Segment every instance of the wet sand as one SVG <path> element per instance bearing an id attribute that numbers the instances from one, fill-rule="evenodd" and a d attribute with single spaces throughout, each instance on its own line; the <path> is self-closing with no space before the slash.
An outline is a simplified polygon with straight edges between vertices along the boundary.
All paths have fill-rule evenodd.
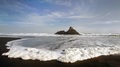
<path id="1" fill-rule="evenodd" d="M 104 56 L 97 57 L 95 58 L 82 61 L 79 61 L 75 63 L 70 64 L 72 63 L 63 63 L 55 60 L 51 61 L 46 61 L 44 62 L 45 61 L 33 60 L 23 60 L 19 58 L 18 59 L 14 58 L 9 58 L 6 56 L 2 56 L 3 51 L 4 52 L 7 52 L 8 51 L 5 46 L 5 44 L 9 41 L 17 39 L 20 39 L 18 38 L 14 38 L 0 37 L 0 67 L 120 67 L 120 55 L 116 55 Z"/>

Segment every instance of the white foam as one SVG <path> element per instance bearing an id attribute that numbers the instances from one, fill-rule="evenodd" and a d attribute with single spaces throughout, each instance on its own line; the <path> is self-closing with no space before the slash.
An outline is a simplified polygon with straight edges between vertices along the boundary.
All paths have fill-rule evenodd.
<path id="1" fill-rule="evenodd" d="M 103 55 L 119 54 L 120 52 L 120 38 L 118 37 L 114 38 L 110 36 L 111 37 L 91 37 L 85 36 L 87 37 L 75 36 L 62 36 L 50 37 L 52 36 L 45 37 L 41 36 L 43 37 L 33 38 L 28 38 L 17 40 L 11 41 L 6 44 L 7 48 L 10 49 L 7 53 L 3 53 L 2 55 L 6 55 L 10 58 L 22 58 L 24 60 L 32 59 L 33 60 L 47 61 L 52 60 L 57 60 L 63 62 L 69 63 L 73 63 L 77 61 L 81 61 L 83 60 L 92 58 L 97 57 Z"/>
<path id="2" fill-rule="evenodd" d="M 18 36 L 62 36 L 60 35 L 53 34 L 43 33 L 0 33 L 0 37 L 5 36 L 3 37 L 7 36 L 5 37 L 10 37 L 13 36 L 11 37 Z M 92 36 L 90 37 L 97 36 L 114 36 L 112 35 L 120 36 L 120 33 L 105 33 L 107 34 L 103 33 L 98 33 L 100 34 L 92 33 L 79 33 L 83 36 Z"/>
<path id="3" fill-rule="evenodd" d="M 0 37 L 27 37 L 31 36 L 29 37 L 34 36 L 61 36 L 59 35 L 52 34 L 44 33 L 0 33 Z"/>

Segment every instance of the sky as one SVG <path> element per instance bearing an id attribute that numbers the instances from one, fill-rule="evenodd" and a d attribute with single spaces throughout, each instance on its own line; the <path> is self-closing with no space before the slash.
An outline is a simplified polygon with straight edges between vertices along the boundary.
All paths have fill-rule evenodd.
<path id="1" fill-rule="evenodd" d="M 76 29 L 79 33 L 120 33 L 120 0 L 0 0 L 0 33 L 54 33 L 60 30 L 66 30 L 71 26 Z"/>

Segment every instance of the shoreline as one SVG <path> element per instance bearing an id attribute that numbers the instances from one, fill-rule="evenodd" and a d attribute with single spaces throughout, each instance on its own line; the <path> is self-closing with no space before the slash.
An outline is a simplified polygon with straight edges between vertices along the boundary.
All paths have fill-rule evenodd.
<path id="1" fill-rule="evenodd" d="M 21 38 L 7 37 L 0 37 L 0 67 L 29 67 L 27 66 L 31 67 L 35 66 L 36 67 L 119 67 L 120 65 L 120 55 L 116 55 L 102 56 L 86 60 L 82 61 L 78 61 L 74 63 L 64 63 L 54 60 L 50 61 L 46 61 L 32 60 L 23 60 L 19 58 L 15 59 L 17 58 L 9 58 L 6 56 L 2 56 L 2 52 L 3 53 L 8 51 L 8 48 L 7 50 L 5 44 L 9 41 L 19 39 Z"/>

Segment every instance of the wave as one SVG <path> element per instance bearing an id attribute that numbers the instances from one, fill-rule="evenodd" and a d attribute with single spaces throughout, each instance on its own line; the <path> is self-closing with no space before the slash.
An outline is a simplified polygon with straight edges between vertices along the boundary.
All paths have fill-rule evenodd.
<path id="1" fill-rule="evenodd" d="M 55 34 L 42 33 L 0 33 L 0 36 L 4 35 L 9 36 L 60 36 Z M 119 36 L 120 34 L 118 33 L 105 33 L 107 34 L 101 33 L 98 34 L 94 33 L 79 33 L 83 36 L 105 36 L 114 35 Z"/>
<path id="2" fill-rule="evenodd" d="M 61 36 L 59 35 L 52 34 L 44 33 L 0 33 L 0 37 L 13 37 L 24 38 L 28 38 L 41 36 Z"/>
<path id="3" fill-rule="evenodd" d="M 2 54 L 2 55 L 6 55 L 10 58 L 22 58 L 24 60 L 28 60 L 28 59 L 44 61 L 56 60 L 67 63 L 73 63 L 77 61 L 80 61 L 96 57 L 103 55 L 119 54 L 120 52 L 120 38 L 118 37 L 108 36 L 110 37 L 93 37 L 85 36 L 87 37 L 77 36 L 40 36 L 42 37 L 30 38 L 25 38 L 8 42 L 6 45 L 9 50 L 8 52 Z"/>

